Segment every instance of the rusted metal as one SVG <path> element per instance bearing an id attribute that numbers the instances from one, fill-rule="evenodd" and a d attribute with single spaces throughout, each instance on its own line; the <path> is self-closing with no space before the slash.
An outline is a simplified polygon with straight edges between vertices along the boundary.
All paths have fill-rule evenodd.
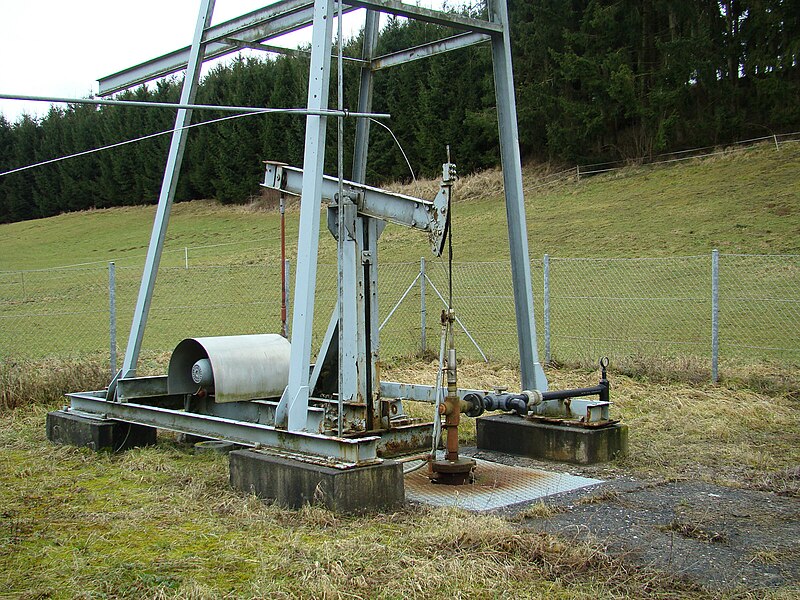
<path id="1" fill-rule="evenodd" d="M 491 510 L 525 502 L 530 502 L 543 497 L 601 483 L 603 481 L 567 474 L 505 465 L 477 459 L 474 480 L 457 488 L 457 492 L 448 486 L 440 485 L 431 485 L 425 470 L 413 468 L 413 463 L 408 463 L 407 473 L 404 479 L 407 499 L 432 505 L 446 507 L 453 506 L 476 511 Z"/>
<path id="2" fill-rule="evenodd" d="M 428 476 L 432 482 L 447 485 L 462 485 L 472 480 L 475 462 L 472 458 L 459 458 L 458 428 L 460 421 L 460 414 L 470 406 L 459 398 L 457 386 L 457 365 L 456 354 L 452 334 L 452 325 L 454 321 L 454 312 L 452 308 L 442 312 L 442 324 L 446 323 L 450 333 L 451 342 L 447 362 L 447 395 L 443 404 L 439 406 L 439 412 L 445 416 L 445 423 L 446 437 L 445 442 L 446 452 L 444 460 L 430 460 L 428 467 Z"/>
<path id="3" fill-rule="evenodd" d="M 348 439 L 358 439 L 363 437 L 376 436 L 380 437 L 377 448 L 377 456 L 384 458 L 397 457 L 420 452 L 431 447 L 432 441 L 432 423 L 423 423 L 394 427 L 388 430 L 381 430 L 367 431 L 343 436 Z"/>
<path id="4" fill-rule="evenodd" d="M 566 426 L 579 427 L 590 429 L 598 429 L 608 427 L 619 423 L 621 419 L 611 419 L 599 421 L 594 421 L 584 420 L 584 418 L 574 419 L 536 415 L 530 415 L 526 417 L 529 421 L 546 423 Z"/>

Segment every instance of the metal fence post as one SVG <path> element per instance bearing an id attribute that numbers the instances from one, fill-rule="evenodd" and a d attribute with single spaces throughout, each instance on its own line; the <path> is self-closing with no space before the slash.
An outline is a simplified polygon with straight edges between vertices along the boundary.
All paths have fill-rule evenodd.
<path id="1" fill-rule="evenodd" d="M 420 310 L 421 328 L 420 351 L 422 356 L 426 351 L 426 267 L 425 258 L 421 256 L 420 263 Z"/>
<path id="2" fill-rule="evenodd" d="M 545 254 L 543 260 L 543 280 L 544 284 L 543 297 L 544 340 L 545 348 L 545 363 L 551 363 L 551 340 L 550 317 L 550 290 L 549 281 L 550 265 L 549 254 Z"/>
<path id="3" fill-rule="evenodd" d="M 719 335 L 719 251 L 715 248 L 712 252 L 712 296 L 711 333 L 712 354 L 711 367 L 711 374 L 712 382 L 718 382 Z"/>
<path id="4" fill-rule="evenodd" d="M 110 338 L 110 359 L 111 377 L 113 378 L 117 371 L 117 358 L 116 321 L 116 291 L 115 266 L 115 262 L 109 262 L 108 268 L 109 276 L 109 316 Z"/>

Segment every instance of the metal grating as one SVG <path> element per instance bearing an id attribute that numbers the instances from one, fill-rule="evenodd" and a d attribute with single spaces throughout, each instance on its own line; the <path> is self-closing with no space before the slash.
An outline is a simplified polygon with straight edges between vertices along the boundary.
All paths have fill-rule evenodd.
<path id="1" fill-rule="evenodd" d="M 550 472 L 522 467 L 510 466 L 476 459 L 475 483 L 459 486 L 438 485 L 431 483 L 427 475 L 427 469 L 423 467 L 405 475 L 405 491 L 407 499 L 437 506 L 452 506 L 474 511 L 491 510 L 538 499 L 547 496 L 602 483 L 603 481 L 564 473 Z"/>

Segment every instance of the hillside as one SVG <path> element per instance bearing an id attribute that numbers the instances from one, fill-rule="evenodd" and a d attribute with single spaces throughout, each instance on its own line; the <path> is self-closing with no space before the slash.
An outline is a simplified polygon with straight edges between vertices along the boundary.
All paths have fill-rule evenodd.
<path id="1" fill-rule="evenodd" d="M 800 252 L 800 144 L 784 144 L 778 152 L 770 144 L 666 166 L 631 167 L 615 173 L 579 180 L 574 177 L 551 184 L 540 185 L 536 167 L 526 168 L 525 180 L 528 226 L 531 256 L 545 254 L 567 257 L 593 256 L 626 257 L 706 254 L 714 247 L 729 253 L 779 254 Z M 152 224 L 154 206 L 89 211 L 0 226 L 0 270 L 38 269 L 62 265 L 113 260 L 122 265 L 136 266 L 143 263 Z M 164 265 L 183 264 L 185 247 L 189 247 L 191 260 L 207 264 L 253 262 L 279 256 L 279 212 L 240 206 L 224 206 L 211 201 L 195 201 L 175 205 L 167 237 Z M 501 260 L 507 256 L 501 174 L 496 170 L 463 178 L 456 187 L 457 204 L 454 209 L 454 253 L 457 260 Z M 391 251 L 391 261 L 413 261 L 430 254 L 423 235 L 391 225 L 382 238 L 382 249 Z M 298 208 L 292 205 L 287 212 L 288 253 L 295 254 Z M 408 193 L 432 194 L 437 182 L 429 181 L 401 189 Z M 323 235 L 324 262 L 333 261 L 331 236 Z"/>

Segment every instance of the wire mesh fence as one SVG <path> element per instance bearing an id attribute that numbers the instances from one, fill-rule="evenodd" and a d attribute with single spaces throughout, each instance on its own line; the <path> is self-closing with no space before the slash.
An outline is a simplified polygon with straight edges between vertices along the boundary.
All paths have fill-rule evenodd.
<path id="1" fill-rule="evenodd" d="M 709 367 L 720 359 L 723 365 L 776 361 L 792 366 L 800 362 L 800 255 L 769 256 L 717 254 L 717 277 L 713 274 L 714 253 L 701 256 L 631 259 L 567 258 L 546 257 L 531 262 L 539 356 L 544 360 L 593 361 L 603 354 L 615 359 L 662 357 L 691 358 Z M 141 279 L 141 268 L 117 266 L 114 270 L 114 312 L 110 307 L 111 285 L 109 266 L 88 267 L 0 273 L 0 357 L 41 358 L 51 356 L 104 355 L 111 361 L 114 330 L 118 357 L 123 356 Z M 276 260 L 257 260 L 252 264 L 211 265 L 192 262 L 160 268 L 143 345 L 145 352 L 170 352 L 184 337 L 280 332 L 281 266 Z M 438 349 L 441 310 L 450 302 L 450 278 L 444 261 L 381 263 L 379 274 L 379 311 L 381 322 L 381 356 L 384 361 L 410 356 L 432 356 Z M 454 263 L 451 298 L 457 314 L 460 356 L 476 360 L 511 362 L 518 360 L 512 279 L 509 262 Z M 322 262 L 318 267 L 313 347 L 318 349 L 335 306 L 337 265 Z M 290 299 L 294 283 L 290 268 Z"/>

